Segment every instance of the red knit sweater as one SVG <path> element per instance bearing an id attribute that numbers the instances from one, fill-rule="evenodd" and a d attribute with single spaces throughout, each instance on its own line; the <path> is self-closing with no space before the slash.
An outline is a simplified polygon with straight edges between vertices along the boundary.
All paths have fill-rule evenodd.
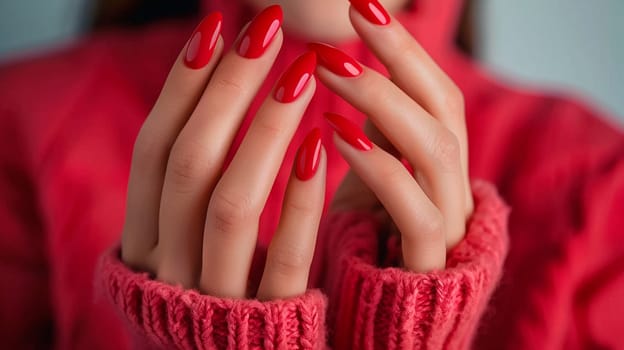
<path id="1" fill-rule="evenodd" d="M 376 222 L 365 213 L 346 213 L 325 218 L 307 294 L 288 300 L 265 302 L 220 299 L 160 283 L 146 275 L 128 270 L 118 259 L 116 247 L 122 227 L 127 179 L 133 140 L 156 97 L 169 68 L 196 23 L 166 23 L 139 30 L 121 30 L 102 33 L 61 52 L 0 67 L 0 247 L 0 272 L 5 288 L 0 289 L 0 342 L 3 348 L 118 349 L 158 346 L 188 348 L 245 348 L 261 345 L 268 348 L 295 346 L 306 348 L 425 348 L 532 349 L 621 348 L 624 319 L 624 232 L 624 136 L 583 105 L 553 94 L 538 94 L 525 89 L 504 87 L 450 45 L 461 0 L 435 1 L 423 0 L 398 17 L 464 91 L 470 147 L 470 171 L 473 181 L 476 209 L 468 224 L 467 237 L 450 253 L 446 270 L 427 274 L 413 274 L 394 267 L 397 243 L 377 237 Z M 322 120 L 322 111 L 331 110 L 362 121 L 363 117 L 321 85 L 292 143 L 296 146 L 312 127 L 322 127 L 329 163 L 327 198 L 331 198 L 347 167 L 331 144 L 331 131 Z M 257 260 L 261 261 L 277 219 L 295 148 L 289 150 L 261 221 Z M 230 1 L 207 1 L 207 8 L 223 10 L 225 42 L 231 42 L 248 14 Z M 305 49 L 305 43 L 287 34 L 282 52 L 259 96 L 264 96 L 283 68 Z M 370 66 L 381 67 L 359 41 L 341 44 L 341 48 Z M 263 266 L 255 264 L 251 284 L 256 283 Z M 249 110 L 251 114 L 259 107 L 260 97 Z"/>

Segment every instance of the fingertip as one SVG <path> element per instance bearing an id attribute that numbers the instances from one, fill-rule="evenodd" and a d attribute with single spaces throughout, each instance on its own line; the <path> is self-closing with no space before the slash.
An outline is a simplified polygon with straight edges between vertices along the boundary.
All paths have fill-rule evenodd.
<path id="1" fill-rule="evenodd" d="M 319 42 L 307 44 L 308 49 L 316 53 L 319 65 L 321 65 L 325 67 L 333 73 L 339 76 L 347 78 L 352 78 L 357 77 L 362 74 L 363 68 L 359 62 L 344 52 L 330 45 Z"/>
<path id="2" fill-rule="evenodd" d="M 209 14 L 202 20 L 191 35 L 187 42 L 184 52 L 183 59 L 185 66 L 191 69 L 200 69 L 206 66 L 212 59 L 214 55 L 218 40 L 221 35 L 223 17 L 221 13 L 217 11 Z"/>
<path id="3" fill-rule="evenodd" d="M 355 12 L 364 20 L 369 23 L 376 26 L 386 26 L 393 22 L 391 16 L 381 3 L 377 0 L 349 0 L 351 4 L 350 13 Z"/>
<path id="4" fill-rule="evenodd" d="M 372 150 L 373 144 L 360 127 L 352 121 L 340 115 L 329 112 L 325 112 L 324 116 L 326 120 L 335 131 L 340 138 L 348 143 L 353 148 L 364 152 Z"/>
<path id="5" fill-rule="evenodd" d="M 322 143 L 320 129 L 317 127 L 310 131 L 304 139 L 299 148 L 295 157 L 294 171 L 297 178 L 301 181 L 306 181 L 311 179 L 317 174 L 321 159 L 321 151 Z"/>
<path id="6" fill-rule="evenodd" d="M 274 5 L 266 8 L 256 15 L 241 32 L 243 33 L 235 46 L 237 54 L 242 57 L 248 59 L 256 59 L 264 55 L 265 51 L 274 43 L 276 36 L 280 36 L 283 19 L 283 13 L 280 5 Z"/>
<path id="7" fill-rule="evenodd" d="M 307 86 L 314 78 L 314 73 L 317 61 L 316 54 L 312 51 L 308 51 L 300 56 L 294 61 L 290 65 L 282 74 L 275 86 L 273 92 L 273 97 L 277 102 L 286 103 L 292 102 L 298 99 L 301 94 L 305 92 Z"/>

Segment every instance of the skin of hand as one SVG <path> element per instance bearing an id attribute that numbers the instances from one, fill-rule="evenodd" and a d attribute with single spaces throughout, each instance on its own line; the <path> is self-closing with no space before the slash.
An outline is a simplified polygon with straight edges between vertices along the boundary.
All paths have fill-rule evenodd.
<path id="1" fill-rule="evenodd" d="M 474 208 L 468 174 L 468 146 L 464 112 L 463 96 L 460 90 L 398 21 L 391 17 L 378 2 L 369 0 L 353 0 L 349 15 L 356 32 L 386 67 L 392 79 L 388 79 L 371 69 L 362 66 L 351 58 L 331 47 L 321 44 L 310 44 L 311 48 L 317 52 L 320 64 L 316 74 L 324 84 L 370 118 L 364 127 L 370 139 L 356 126 L 340 116 L 328 114 L 328 120 L 337 131 L 334 138 L 336 147 L 352 168 L 336 192 L 332 206 L 332 211 L 351 210 L 383 211 L 381 217 L 391 218 L 401 238 L 403 264 L 409 271 L 425 272 L 445 268 L 446 252 L 460 241 L 465 233 L 465 225 Z M 410 165 L 405 166 L 401 159 Z"/>
<path id="2" fill-rule="evenodd" d="M 244 28 L 232 51 L 223 54 L 223 41 L 219 33 L 221 17 L 213 13 L 202 22 L 177 59 L 158 99 L 140 131 L 135 144 L 129 183 L 126 218 L 122 238 L 122 259 L 131 267 L 152 272 L 157 279 L 219 297 L 246 298 L 248 274 L 256 241 L 259 217 L 288 145 L 315 90 L 313 55 L 305 54 L 286 71 L 256 115 L 248 132 L 229 166 L 223 171 L 224 159 L 248 107 L 271 67 L 282 43 L 282 31 L 273 24 L 283 15 L 273 6 L 266 9 Z M 328 121 L 336 128 L 335 145 L 352 168 L 335 195 L 331 210 L 368 210 L 385 212 L 401 236 L 403 260 L 406 269 L 420 273 L 444 268 L 446 252 L 463 238 L 466 219 L 472 214 L 473 204 L 468 178 L 466 130 L 461 92 L 401 25 L 377 1 L 353 0 L 349 16 L 354 29 L 390 72 L 391 80 L 322 44 L 310 45 L 321 65 L 315 72 L 323 83 L 370 118 L 365 127 L 373 143 L 361 130 L 340 116 L 329 114 Z M 313 130 L 300 148 L 286 194 L 280 223 L 268 250 L 265 269 L 256 298 L 263 300 L 291 297 L 305 293 L 324 198 L 326 157 L 317 132 Z M 305 74 L 309 74 L 307 82 L 299 92 L 294 86 Z M 264 47 L 260 47 L 270 28 L 276 30 Z M 209 55 L 200 49 L 206 39 L 212 47 Z M 399 159 L 404 159 L 414 171 L 408 170 Z"/>
<path id="3" fill-rule="evenodd" d="M 141 128 L 134 146 L 128 190 L 126 218 L 122 236 L 122 260 L 131 267 L 153 273 L 158 280 L 188 288 L 198 288 L 201 292 L 219 297 L 273 299 L 292 297 L 305 292 L 324 200 L 325 187 L 326 155 L 321 143 L 319 130 L 313 130 L 300 147 L 286 192 L 281 220 L 268 249 L 265 269 L 257 295 L 246 295 L 248 275 L 257 238 L 259 218 L 292 137 L 315 90 L 314 72 L 317 57 L 311 52 L 302 55 L 284 73 L 257 113 L 244 139 L 229 165 L 224 171 L 224 160 L 249 106 L 272 66 L 284 39 L 280 27 L 283 15 L 279 6 L 272 6 L 262 12 L 244 28 L 232 51 L 223 54 L 223 40 L 220 34 L 222 19 L 219 13 L 210 14 L 201 22 L 178 57 L 154 106 Z"/>

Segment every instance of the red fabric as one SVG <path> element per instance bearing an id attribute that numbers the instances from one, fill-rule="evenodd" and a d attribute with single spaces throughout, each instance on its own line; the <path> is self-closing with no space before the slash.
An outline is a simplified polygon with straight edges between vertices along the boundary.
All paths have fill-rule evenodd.
<path id="1" fill-rule="evenodd" d="M 475 202 L 475 211 L 468 225 L 465 238 L 449 253 L 445 270 L 424 274 L 411 273 L 396 267 L 378 268 L 385 264 L 379 258 L 379 226 L 368 213 L 334 214 L 324 226 L 327 231 L 321 233 L 326 235 L 324 252 L 325 274 L 324 286 L 329 298 L 329 328 L 333 346 L 338 349 L 361 349 L 373 347 L 379 349 L 435 349 L 446 348 L 455 349 L 468 347 L 479 319 L 500 276 L 502 265 L 507 252 L 507 215 L 509 211 L 492 186 L 481 181 L 473 181 L 472 189 Z M 390 256 L 398 256 L 400 241 L 388 239 L 387 243 Z M 385 263 L 395 267 L 398 262 L 390 260 Z"/>
<path id="2" fill-rule="evenodd" d="M 166 348 L 195 349 L 256 348 L 277 349 L 288 348 L 325 349 L 325 320 L 326 298 L 320 290 L 311 290 L 302 296 L 286 300 L 269 301 L 224 299 L 200 294 L 194 290 L 187 290 L 155 281 L 145 273 L 136 273 L 128 269 L 119 259 L 120 251 L 117 247 L 104 255 L 100 269 L 101 288 L 114 303 L 135 333 L 134 341 L 138 348 Z"/>
<path id="3" fill-rule="evenodd" d="M 318 247 L 324 259 L 316 259 L 314 263 L 327 265 L 323 286 L 329 297 L 329 310 L 332 314 L 327 326 L 333 336 L 328 345 L 337 349 L 358 349 L 372 346 L 389 350 L 412 348 L 463 348 L 470 343 L 478 320 L 498 280 L 507 248 L 507 209 L 491 185 L 476 180 L 473 186 L 476 207 L 465 239 L 450 253 L 446 270 L 424 274 L 406 272 L 398 268 L 379 268 L 380 263 L 377 258 L 378 224 L 368 213 L 334 213 L 324 224 L 320 233 L 324 247 Z M 325 330 L 325 298 L 320 290 L 310 290 L 305 295 L 287 300 L 262 303 L 256 300 L 239 300 L 221 299 L 155 281 L 146 274 L 130 271 L 119 259 L 119 248 L 104 254 L 98 280 L 102 289 L 113 302 L 136 335 L 136 343 L 166 348 L 200 349 L 225 348 L 244 349 L 248 347 L 322 349 L 326 347 Z M 389 249 L 401 250 L 398 245 Z"/>
<path id="4" fill-rule="evenodd" d="M 105 297 L 95 297 L 94 277 L 98 257 L 118 240 L 123 221 L 126 186 L 133 140 L 155 99 L 174 59 L 196 23 L 162 23 L 138 30 L 115 30 L 96 35 L 78 45 L 47 56 L 0 66 L 0 248 L 0 274 L 5 288 L 0 289 L 0 338 L 5 348 L 124 349 L 132 347 L 131 332 Z M 414 9 L 401 14 L 399 18 L 464 91 L 470 144 L 470 176 L 492 182 L 511 209 L 508 226 L 510 250 L 502 270 L 503 275 L 482 316 L 476 311 L 455 316 L 465 319 L 466 335 L 477 349 L 621 348 L 624 311 L 624 251 L 622 227 L 624 207 L 624 138 L 621 131 L 601 119 L 600 113 L 554 93 L 544 94 L 518 87 L 503 86 L 452 47 L 450 40 L 460 0 L 441 1 L 414 1 Z M 347 167 L 331 144 L 331 129 L 322 121 L 322 111 L 339 112 L 361 122 L 363 117 L 321 85 L 292 143 L 297 146 L 310 128 L 320 127 L 329 153 L 328 200 L 334 192 Z M 278 219 L 283 193 L 295 152 L 294 146 L 288 153 L 261 221 L 259 249 L 265 248 Z M 332 346 L 335 308 L 349 308 L 347 321 L 356 316 L 362 328 L 389 304 L 398 301 L 384 297 L 376 307 L 354 298 L 350 307 L 330 296 L 327 311 L 328 340 Z M 286 35 L 284 48 L 259 96 L 265 96 L 281 71 L 305 49 L 305 43 Z M 225 37 L 230 43 L 249 13 L 224 0 L 229 9 L 225 12 Z M 360 42 L 354 41 L 339 46 L 369 66 L 382 68 Z M 441 339 L 450 347 L 466 345 L 425 334 L 418 342 L 437 345 Z M 434 312 L 428 321 L 413 327 L 438 331 L 439 314 Z M 312 286 L 320 286 L 332 269 L 316 269 Z M 416 318 L 398 319 L 396 324 L 410 328 Z M 352 274 L 348 281 L 370 281 L 371 276 Z M 487 300 L 488 289 L 479 291 L 479 302 Z M 346 339 L 351 344 L 365 344 L 368 339 Z M 249 112 L 256 111 L 262 99 L 256 99 Z M 373 268 L 361 272 L 380 273 Z M 381 294 L 393 292 L 389 286 Z M 377 335 L 363 331 L 365 337 Z"/>

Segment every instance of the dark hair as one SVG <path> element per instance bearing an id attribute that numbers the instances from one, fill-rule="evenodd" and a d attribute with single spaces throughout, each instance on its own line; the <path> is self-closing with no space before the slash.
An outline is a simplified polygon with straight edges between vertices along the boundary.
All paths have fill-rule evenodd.
<path id="1" fill-rule="evenodd" d="M 174 1 L 168 0 L 97 0 L 95 8 L 94 28 L 99 28 L 109 26 L 138 26 L 159 20 L 167 19 L 193 17 L 198 15 L 200 10 L 200 0 L 178 0 Z"/>

